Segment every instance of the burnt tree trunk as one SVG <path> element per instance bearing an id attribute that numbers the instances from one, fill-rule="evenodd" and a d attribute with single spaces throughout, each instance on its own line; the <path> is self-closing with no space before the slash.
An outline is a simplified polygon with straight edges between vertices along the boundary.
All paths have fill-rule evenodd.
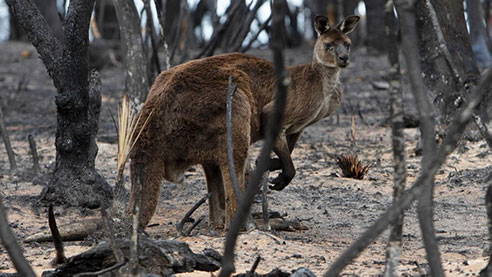
<path id="1" fill-rule="evenodd" d="M 420 57 L 425 84 L 430 91 L 430 97 L 432 98 L 441 128 L 445 129 L 458 108 L 457 101 L 467 85 L 474 83 L 479 76 L 478 67 L 473 54 L 468 34 L 464 17 L 464 10 L 462 1 L 430 0 L 432 1 L 416 1 L 416 21 L 419 38 L 419 43 Z M 441 29 L 445 46 L 441 45 L 437 36 L 436 27 Z M 441 47 L 446 47 L 449 51 L 452 60 L 446 59 L 445 55 L 441 52 Z M 436 14 L 437 22 L 433 22 L 433 17 L 431 14 L 434 10 Z"/>
<path id="2" fill-rule="evenodd" d="M 366 30 L 366 45 L 371 52 L 378 54 L 383 53 L 386 49 L 386 38 L 384 26 L 385 22 L 384 23 L 385 17 L 384 10 L 385 0 L 365 0 L 366 9 L 367 13 Z"/>
<path id="3" fill-rule="evenodd" d="M 58 39 L 53 33 L 46 21 L 31 0 L 6 0 L 16 18 L 27 34 L 28 38 L 36 48 L 51 78 L 58 93 L 55 99 L 57 107 L 56 158 L 55 169 L 48 185 L 42 193 L 42 200 L 75 206 L 94 208 L 111 197 L 111 189 L 102 176 L 96 171 L 94 162 L 97 151 L 97 146 L 95 142 L 99 114 L 100 98 L 100 83 L 99 76 L 95 73 L 89 76 L 88 55 L 88 47 L 89 43 L 88 34 L 89 23 L 94 1 L 71 0 L 64 25 L 63 39 Z"/>
<path id="4" fill-rule="evenodd" d="M 40 11 L 43 16 L 48 24 L 53 33 L 57 38 L 62 39 L 63 35 L 63 31 L 61 21 L 57 9 L 56 0 L 34 0 L 34 3 Z M 27 41 L 27 38 L 23 30 L 21 25 L 15 20 L 15 15 L 11 13 L 10 20 L 10 40 L 16 40 Z"/>
<path id="5" fill-rule="evenodd" d="M 466 9 L 468 16 L 468 21 L 470 29 L 470 35 L 472 46 L 473 51 L 476 57 L 478 65 L 482 68 L 492 67 L 492 59 L 490 51 L 492 50 L 489 38 L 487 32 L 486 25 L 483 20 L 484 16 L 483 15 L 484 13 L 480 4 L 480 1 L 474 0 L 466 0 Z"/>
<path id="6" fill-rule="evenodd" d="M 120 0 L 113 0 L 119 24 L 123 53 L 124 53 L 125 75 L 125 93 L 137 104 L 143 104 L 147 96 L 149 85 L 147 62 L 143 48 L 142 38 L 140 28 L 140 18 L 134 3 L 132 1 Z"/>

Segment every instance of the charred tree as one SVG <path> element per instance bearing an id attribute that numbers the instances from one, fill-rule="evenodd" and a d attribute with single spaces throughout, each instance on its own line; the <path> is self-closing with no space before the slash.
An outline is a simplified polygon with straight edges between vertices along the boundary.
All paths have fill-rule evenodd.
<path id="1" fill-rule="evenodd" d="M 115 8 L 111 0 L 101 0 L 96 2 L 95 9 L 94 9 L 96 21 L 98 27 L 101 34 L 101 39 L 111 40 L 120 39 L 119 31 L 119 27 Z"/>
<path id="2" fill-rule="evenodd" d="M 416 22 L 419 39 L 419 43 L 420 59 L 425 83 L 430 93 L 441 129 L 445 129 L 452 117 L 456 112 L 459 107 L 459 100 L 466 87 L 474 84 L 479 76 L 479 70 L 473 54 L 466 26 L 464 15 L 464 9 L 462 1 L 428 0 L 426 1 L 417 1 L 415 5 L 416 11 Z M 441 45 L 438 38 L 436 28 L 441 29 L 445 45 Z M 446 47 L 450 53 L 451 60 L 447 59 L 445 55 L 441 52 L 441 47 Z M 432 7 L 440 7 L 435 11 L 437 20 L 433 20 L 432 11 L 434 10 Z"/>
<path id="3" fill-rule="evenodd" d="M 63 33 L 62 26 L 59 14 L 57 9 L 56 0 L 34 0 L 34 3 L 40 11 L 43 16 L 51 29 L 53 33 L 58 39 L 62 39 Z M 27 37 L 23 30 L 21 25 L 15 20 L 15 16 L 11 11 L 10 22 L 10 40 L 16 40 L 27 41 Z"/>
<path id="4" fill-rule="evenodd" d="M 46 201 L 69 205 L 94 208 L 99 206 L 102 201 L 107 201 L 111 196 L 111 189 L 104 179 L 95 169 L 95 159 L 97 152 L 96 137 L 101 99 L 100 92 L 100 79 L 97 73 L 89 74 L 88 58 L 88 51 L 89 39 L 88 34 L 89 22 L 93 7 L 94 1 L 72 0 L 68 8 L 66 19 L 63 23 L 64 31 L 62 40 L 57 38 L 40 12 L 31 0 L 7 0 L 6 2 L 32 43 L 36 48 L 51 78 L 58 93 L 55 99 L 57 107 L 56 158 L 55 168 L 48 185 L 43 191 L 41 198 Z"/>
<path id="5" fill-rule="evenodd" d="M 468 16 L 468 20 L 470 31 L 470 37 L 473 51 L 476 57 L 478 65 L 482 68 L 487 68 L 492 66 L 492 60 L 491 53 L 492 47 L 488 33 L 488 29 L 486 29 L 486 24 L 484 24 L 484 12 L 481 5 L 480 6 L 480 1 L 472 0 L 466 0 L 466 9 Z"/>
<path id="6" fill-rule="evenodd" d="M 143 48 L 143 43 L 140 28 L 140 18 L 134 3 L 135 2 L 122 0 L 113 0 L 119 24 L 122 48 L 124 54 L 125 74 L 125 93 L 137 104 L 143 104 L 147 95 L 149 87 L 147 60 Z"/>
<path id="7" fill-rule="evenodd" d="M 369 49 L 371 51 L 375 53 L 381 53 L 386 51 L 385 29 L 383 28 L 385 19 L 384 10 L 385 0 L 365 0 L 366 10 L 367 14 L 366 31 L 366 45 Z"/>

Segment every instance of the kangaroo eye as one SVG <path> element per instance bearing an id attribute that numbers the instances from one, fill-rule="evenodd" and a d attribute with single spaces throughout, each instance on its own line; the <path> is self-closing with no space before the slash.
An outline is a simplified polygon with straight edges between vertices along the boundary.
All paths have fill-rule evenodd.
<path id="1" fill-rule="evenodd" d="M 333 48 L 333 44 L 329 43 L 325 43 L 324 45 L 326 50 L 332 50 Z"/>
<path id="2" fill-rule="evenodd" d="M 345 46 L 347 49 L 350 48 L 351 44 L 349 43 L 345 43 Z"/>

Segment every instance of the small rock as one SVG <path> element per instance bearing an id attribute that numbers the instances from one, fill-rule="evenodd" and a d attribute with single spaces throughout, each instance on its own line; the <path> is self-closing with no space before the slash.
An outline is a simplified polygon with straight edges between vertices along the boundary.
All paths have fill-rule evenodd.
<path id="1" fill-rule="evenodd" d="M 388 82 L 384 81 L 374 81 L 373 83 L 372 81 L 372 86 L 376 89 L 381 90 L 385 90 L 389 89 L 390 86 Z"/>

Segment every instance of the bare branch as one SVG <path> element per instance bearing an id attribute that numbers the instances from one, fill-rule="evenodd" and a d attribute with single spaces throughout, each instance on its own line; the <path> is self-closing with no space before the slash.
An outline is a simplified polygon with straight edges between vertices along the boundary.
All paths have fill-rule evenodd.
<path id="1" fill-rule="evenodd" d="M 398 219 L 402 212 L 410 206 L 420 195 L 428 182 L 432 180 L 434 176 L 445 161 L 448 155 L 456 148 L 457 144 L 473 113 L 479 104 L 483 99 L 488 89 L 492 84 L 492 70 L 486 70 L 478 85 L 473 91 L 472 98 L 460 111 L 454 118 L 452 123 L 449 128 L 444 141 L 439 148 L 437 152 L 433 157 L 427 170 L 421 171 L 420 175 L 412 187 L 403 193 L 400 199 L 389 207 L 386 212 L 382 215 L 341 255 L 333 262 L 330 268 L 324 275 L 325 277 L 338 276 L 345 266 L 355 258 L 369 245 L 393 222 Z"/>
<path id="2" fill-rule="evenodd" d="M 226 238 L 223 263 L 223 267 L 220 273 L 219 277 L 227 277 L 235 270 L 234 263 L 234 253 L 236 241 L 240 231 L 248 215 L 253 200 L 264 173 L 268 168 L 270 161 L 270 154 L 273 148 L 274 142 L 280 130 L 281 123 L 286 101 L 287 87 L 289 80 L 284 69 L 282 35 L 279 31 L 284 23 L 284 0 L 275 0 L 273 6 L 273 29 L 271 41 L 274 59 L 277 90 L 275 95 L 275 102 L 274 111 L 268 121 L 266 130 L 265 141 L 260 154 L 257 167 L 250 178 L 246 193 L 234 217 L 229 231 Z"/>
<path id="3" fill-rule="evenodd" d="M 9 226 L 5 211 L 3 204 L 3 197 L 0 193 L 0 238 L 12 261 L 16 269 L 20 276 L 32 277 L 36 276 L 34 272 L 22 253 L 22 251 L 18 244 L 16 239 Z"/>

